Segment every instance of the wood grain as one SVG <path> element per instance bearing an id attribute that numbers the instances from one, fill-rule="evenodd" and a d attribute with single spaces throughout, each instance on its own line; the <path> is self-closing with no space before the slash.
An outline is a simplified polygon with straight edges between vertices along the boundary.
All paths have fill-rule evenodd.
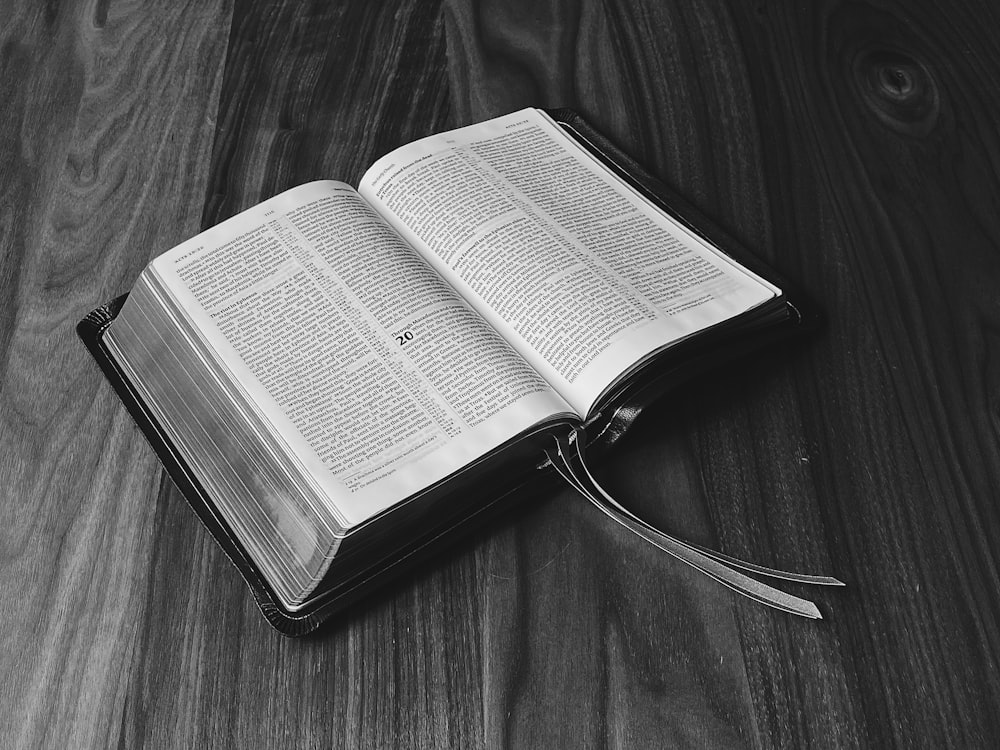
<path id="1" fill-rule="evenodd" d="M 996 199 L 996 94 L 985 83 L 975 57 L 959 50 L 987 49 L 982 30 L 992 11 L 983 5 L 974 13 L 898 4 L 830 4 L 812 19 L 790 14 L 779 34 L 761 42 L 800 62 L 801 84 L 785 107 L 802 111 L 775 127 L 764 154 L 793 153 L 800 161 L 769 178 L 769 193 L 781 196 L 780 182 L 801 208 L 795 227 L 785 218 L 779 231 L 786 247 L 801 247 L 820 231 L 823 242 L 812 264 L 799 252 L 800 273 L 832 316 L 828 338 L 798 379 L 805 433 L 823 450 L 811 456 L 818 510 L 822 508 L 834 566 L 852 571 L 854 589 L 837 624 L 850 692 L 859 735 L 874 744 L 902 744 L 910 737 L 932 746 L 979 746 L 997 736 L 997 654 L 996 613 L 998 589 L 993 545 L 1000 530 L 994 505 L 998 448 L 987 394 L 994 386 L 976 360 L 988 359 L 997 308 L 997 215 L 986 217 L 978 203 Z M 777 653 L 760 664 L 768 682 L 782 670 Z M 908 716 L 904 722 L 885 722 L 884 716 Z M 881 685 L 871 696 L 860 687 Z M 814 229 L 800 222 L 811 215 Z"/>
<path id="2" fill-rule="evenodd" d="M 3 73 L 0 79 L 0 161 L 3 340 L 0 482 L 7 492 L 2 506 L 2 596 L 5 603 L 0 654 L 0 732 L 11 747 L 106 747 L 117 742 L 127 685 L 134 665 L 137 628 L 147 616 L 145 592 L 154 528 L 155 497 L 162 473 L 75 337 L 75 321 L 97 301 L 122 292 L 154 252 L 197 230 L 212 139 L 204 125 L 214 119 L 219 66 L 229 20 L 226 9 L 210 3 L 165 3 L 149 8 L 101 4 L 47 5 L 25 2 L 8 7 L 0 39 Z"/>
<path id="3" fill-rule="evenodd" d="M 993 37 L 999 14 L 988 2 L 625 0 L 161 3 L 152 8 L 102 1 L 12 5 L 0 34 L 0 470 L 0 589 L 6 602 L 0 635 L 0 736 L 15 747 L 993 747 L 1000 736 L 1000 581 L 998 575 L 1000 456 L 1000 56 Z M 794 280 L 826 311 L 826 327 L 810 341 L 774 350 L 685 386 L 646 416 L 600 474 L 625 503 L 677 535 L 765 564 L 831 573 L 850 583 L 845 591 L 815 592 L 826 620 L 811 624 L 744 602 L 616 528 L 568 491 L 535 494 L 520 511 L 348 612 L 315 637 L 292 642 L 270 631 L 235 572 L 185 506 L 72 334 L 83 312 L 128 288 L 149 258 L 199 230 L 293 184 L 321 177 L 354 182 L 377 156 L 414 137 L 528 106 L 574 106 L 634 156 Z"/>

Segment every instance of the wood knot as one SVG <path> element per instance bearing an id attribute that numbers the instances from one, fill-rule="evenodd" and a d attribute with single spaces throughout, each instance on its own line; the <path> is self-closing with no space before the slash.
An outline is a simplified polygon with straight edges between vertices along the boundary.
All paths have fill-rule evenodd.
<path id="1" fill-rule="evenodd" d="M 905 53 L 889 50 L 870 50 L 859 53 L 854 60 L 854 80 L 863 101 L 882 123 L 899 133 L 922 136 L 930 132 L 936 123 L 940 109 L 940 100 L 936 83 L 925 66 Z"/>

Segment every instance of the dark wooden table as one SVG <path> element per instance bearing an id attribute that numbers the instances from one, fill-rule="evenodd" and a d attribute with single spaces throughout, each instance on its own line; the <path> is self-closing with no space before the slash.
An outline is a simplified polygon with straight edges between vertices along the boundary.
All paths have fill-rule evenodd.
<path id="1" fill-rule="evenodd" d="M 0 28 L 0 485 L 0 745 L 31 748 L 96 747 L 992 747 L 1000 740 L 1000 580 L 1000 91 L 1000 15 L 992 2 L 693 0 L 294 2 L 62 2 L 12 1 Z M 127 290 L 150 258 L 205 227 L 293 184 L 325 176 L 354 181 L 375 157 L 405 141 L 529 105 L 573 107 L 807 291 L 827 313 L 823 332 L 686 385 L 655 408 L 602 468 L 602 479 L 626 504 L 678 535 L 757 562 L 837 575 L 847 589 L 813 591 L 827 619 L 807 622 L 740 599 L 616 527 L 570 492 L 545 494 L 353 610 L 311 640 L 285 640 L 267 626 L 236 573 L 185 505 L 74 335 L 74 322 L 92 307 Z"/>

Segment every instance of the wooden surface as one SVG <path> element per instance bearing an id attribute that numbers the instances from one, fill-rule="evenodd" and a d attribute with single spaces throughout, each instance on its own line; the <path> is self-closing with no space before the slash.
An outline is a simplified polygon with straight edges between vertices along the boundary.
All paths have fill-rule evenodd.
<path id="1" fill-rule="evenodd" d="M 0 745 L 18 747 L 738 747 L 994 747 L 1000 739 L 1000 579 L 1000 84 L 999 13 L 991 2 L 695 0 L 296 2 L 37 2 L 12 0 L 0 32 L 0 482 L 7 492 L 0 508 Z M 269 629 L 234 570 L 200 528 L 74 335 L 74 323 L 92 307 L 128 289 L 147 261 L 198 230 L 293 184 L 319 177 L 357 178 L 375 157 L 410 139 L 528 105 L 576 107 L 618 143 L 803 287 L 827 311 L 827 328 L 811 340 L 737 365 L 683 388 L 647 415 L 601 475 L 621 500 L 678 535 L 764 564 L 834 574 L 850 586 L 814 593 L 827 619 L 811 623 L 741 600 L 616 528 L 569 491 L 543 497 L 344 616 L 313 639 L 288 641 Z"/>

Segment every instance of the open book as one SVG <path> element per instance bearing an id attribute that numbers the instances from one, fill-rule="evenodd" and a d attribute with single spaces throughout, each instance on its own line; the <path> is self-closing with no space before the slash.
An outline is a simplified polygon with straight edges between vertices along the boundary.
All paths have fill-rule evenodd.
<path id="1" fill-rule="evenodd" d="M 637 394 L 707 351 L 740 347 L 802 322 L 782 287 L 734 258 L 659 200 L 635 167 L 574 116 L 529 109 L 405 145 L 373 163 L 357 187 L 323 180 L 289 189 L 160 255 L 143 272 L 125 301 L 100 309 L 81 324 L 81 332 L 186 494 L 246 575 L 272 623 L 289 633 L 308 629 L 386 570 L 472 518 L 535 475 L 558 471 L 595 502 L 603 501 L 582 460 L 584 444 L 628 424 Z"/>

